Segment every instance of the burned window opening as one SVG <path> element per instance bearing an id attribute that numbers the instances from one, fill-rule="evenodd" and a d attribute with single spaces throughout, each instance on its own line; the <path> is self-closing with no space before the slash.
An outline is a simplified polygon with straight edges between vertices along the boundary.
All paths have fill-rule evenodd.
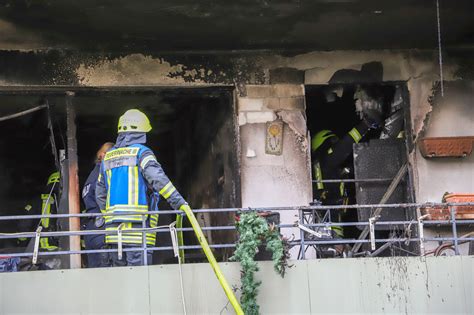
<path id="1" fill-rule="evenodd" d="M 378 204 L 398 170 L 408 161 L 408 154 L 413 148 L 411 132 L 408 93 L 405 82 L 384 82 L 378 83 L 312 85 L 306 86 L 306 109 L 308 127 L 312 140 L 312 155 L 312 180 L 350 180 L 385 179 L 387 181 L 346 183 L 313 183 L 313 196 L 315 200 L 327 205 L 360 204 Z M 331 221 L 336 222 L 366 222 L 371 216 L 371 210 L 357 209 L 359 210 L 331 211 Z M 414 201 L 410 170 L 398 186 L 387 203 L 401 203 Z M 379 220 L 410 220 L 416 217 L 413 209 L 388 209 L 383 211 Z M 344 227 L 338 230 L 331 231 L 332 237 L 340 238 L 357 239 L 361 233 L 362 227 Z M 376 237 L 383 238 L 391 236 L 402 237 L 404 228 L 399 226 L 376 226 Z M 406 253 L 386 250 L 381 255 L 406 255 Z M 364 112 L 369 113 L 374 111 L 380 112 L 379 117 L 368 117 Z M 413 246 L 407 249 L 417 252 Z M 342 252 L 342 248 L 335 249 Z"/>
<path id="2" fill-rule="evenodd" d="M 139 87 L 135 90 L 129 89 L 108 91 L 99 89 L 80 90 L 75 93 L 73 103 L 76 113 L 80 190 L 94 165 L 95 155 L 101 144 L 108 141 L 115 142 L 118 117 L 129 108 L 138 108 L 147 113 L 153 128 L 148 135 L 148 146 L 152 148 L 167 174 L 189 203 L 196 208 L 240 207 L 237 149 L 237 140 L 233 89 L 225 87 L 199 88 L 167 88 L 145 89 Z M 36 113 L 0 124 L 0 129 L 6 136 L 1 138 L 2 147 L 9 149 L 0 158 L 2 183 L 16 182 L 18 185 L 8 185 L 2 192 L 0 214 L 17 215 L 27 205 L 34 202 L 39 203 L 42 190 L 49 175 L 55 168 L 48 138 L 47 121 L 43 112 Z M 51 106 L 54 117 L 58 148 L 65 149 L 66 118 L 65 120 L 65 91 L 45 91 L 44 96 L 41 91 L 22 91 L 0 96 L 2 103 L 0 117 L 35 106 L 46 99 Z M 205 214 L 198 217 L 204 225 L 226 225 L 233 221 L 229 214 Z M 233 241 L 235 237 L 232 231 L 207 232 L 209 239 L 224 243 Z M 168 263 L 175 262 L 172 252 L 161 251 L 156 253 L 155 263 Z M 188 262 L 205 260 L 200 250 L 187 250 Z M 2 239 L 0 247 L 24 251 L 26 246 Z M 157 242 L 158 246 L 172 245 L 168 234 L 158 233 Z M 185 245 L 197 244 L 193 232 L 185 232 Z M 13 227 L 6 221 L 2 221 L 2 230 L 8 232 L 20 231 L 18 226 Z M 159 225 L 167 224 L 174 220 L 174 216 L 161 214 Z M 160 209 L 171 209 L 165 202 L 161 200 Z M 222 258 L 230 256 L 223 250 L 217 254 Z M 34 205 L 37 210 L 42 207 Z"/>

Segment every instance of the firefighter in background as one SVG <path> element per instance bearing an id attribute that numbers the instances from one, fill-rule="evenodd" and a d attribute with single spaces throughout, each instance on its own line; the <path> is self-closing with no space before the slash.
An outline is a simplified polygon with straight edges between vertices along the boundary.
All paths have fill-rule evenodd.
<path id="1" fill-rule="evenodd" d="M 85 207 L 85 212 L 90 213 L 101 213 L 95 197 L 95 191 L 100 169 L 100 164 L 104 157 L 107 151 L 113 147 L 114 143 L 106 142 L 100 148 L 96 154 L 95 166 L 89 175 L 84 185 L 82 192 L 82 196 Z M 88 268 L 106 267 L 110 265 L 109 253 L 92 253 L 87 255 Z M 84 240 L 85 250 L 105 249 L 105 234 L 97 234 L 95 235 L 85 235 Z M 88 217 L 83 225 L 83 230 L 100 230 L 104 229 L 104 217 Z"/>
<path id="2" fill-rule="evenodd" d="M 166 175 L 151 149 L 145 146 L 146 142 L 146 135 L 152 128 L 146 115 L 137 109 L 130 109 L 120 117 L 118 124 L 118 135 L 115 146 L 106 153 L 101 165 L 99 177 L 96 188 L 96 199 L 101 211 L 115 216 L 105 216 L 105 227 L 107 231 L 115 231 L 122 229 L 122 242 L 124 246 L 135 247 L 141 247 L 143 232 L 130 230 L 134 228 L 142 228 L 142 213 L 148 211 L 149 207 L 148 196 L 154 192 L 166 199 L 173 209 L 188 210 L 189 206 Z M 143 251 L 127 251 L 123 253 L 123 259 L 119 261 L 117 253 L 111 254 L 113 266 L 136 265 L 142 265 L 144 260 Z M 118 233 L 106 235 L 106 244 L 113 248 L 117 248 L 118 240 Z M 146 216 L 146 227 L 157 227 L 158 215 Z M 146 237 L 147 246 L 154 246 L 156 241 L 156 232 L 147 232 Z M 148 263 L 151 263 L 151 254 L 149 252 Z M 126 212 L 134 215 L 120 215 Z"/>
<path id="3" fill-rule="evenodd" d="M 60 182 L 60 172 L 53 172 L 49 177 L 40 197 L 41 201 L 40 206 L 32 206 L 35 202 L 28 204 L 24 207 L 25 215 L 40 214 L 44 215 L 57 214 L 58 200 L 60 197 L 60 189 L 61 191 Z M 57 220 L 50 218 L 43 218 L 38 221 L 33 219 L 29 220 L 20 220 L 18 224 L 19 231 L 24 232 L 28 232 L 35 231 L 38 226 L 42 226 L 42 232 L 57 231 Z M 53 237 L 40 237 L 40 248 L 49 251 L 53 251 L 58 249 L 58 239 Z M 31 239 L 29 238 L 19 238 L 19 246 L 27 246 Z"/>
<path id="4" fill-rule="evenodd" d="M 48 177 L 47 184 L 44 191 L 41 195 L 41 214 L 46 215 L 57 214 L 59 198 L 60 198 L 60 183 L 61 179 L 60 174 L 58 171 L 54 172 Z M 40 248 L 49 251 L 53 251 L 58 249 L 58 239 L 54 237 L 40 237 Z M 40 225 L 43 227 L 42 232 L 57 231 L 57 220 L 49 218 L 42 218 L 40 221 Z"/>
<path id="5" fill-rule="evenodd" d="M 362 140 L 369 130 L 380 128 L 383 121 L 381 113 L 373 109 L 366 109 L 363 113 L 361 122 L 340 139 L 331 130 L 321 130 L 313 136 L 311 145 L 313 165 L 314 179 L 318 181 L 329 179 L 344 179 L 351 171 L 346 167 L 348 158 L 351 156 L 353 149 L 353 144 Z M 348 197 L 344 183 L 328 183 L 316 182 L 313 188 L 313 196 L 324 205 L 339 205 L 348 204 Z M 342 238 L 344 235 L 342 227 L 336 226 L 332 228 L 335 237 Z M 332 222 L 341 222 L 341 216 L 343 211 L 338 211 L 332 214 Z"/>

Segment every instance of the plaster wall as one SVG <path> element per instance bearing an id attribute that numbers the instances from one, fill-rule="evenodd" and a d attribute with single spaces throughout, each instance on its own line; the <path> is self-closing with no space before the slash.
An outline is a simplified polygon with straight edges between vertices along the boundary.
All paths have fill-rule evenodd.
<path id="1" fill-rule="evenodd" d="M 256 274 L 256 279 L 262 281 L 258 296 L 261 314 L 330 314 L 334 313 L 371 314 L 469 314 L 473 314 L 473 283 L 474 258 L 463 256 L 451 257 L 412 258 L 402 257 L 308 260 L 302 261 L 291 261 L 292 266 L 283 279 L 275 273 L 271 262 L 259 262 L 260 269 Z M 128 267 L 4 273 L 0 273 L 0 314 L 183 314 L 178 265 L 156 265 L 144 267 Z M 182 268 L 185 303 L 188 314 L 234 314 L 209 264 L 184 264 Z M 236 263 L 220 263 L 222 270 L 230 285 L 238 287 L 240 283 L 240 265 Z M 18 292 L 31 292 L 27 298 Z"/>
<path id="2" fill-rule="evenodd" d="M 290 84 L 276 84 L 272 85 L 246 85 L 245 96 L 238 98 L 239 119 L 241 142 L 242 207 L 263 207 L 306 206 L 312 199 L 310 165 L 308 153 L 308 142 L 306 138 L 306 121 L 304 115 L 304 85 Z M 265 124 L 278 119 L 283 121 L 283 132 L 282 155 L 267 154 L 265 150 L 267 129 Z M 291 224 L 298 220 L 298 212 L 294 210 L 280 211 L 280 223 Z M 299 230 L 294 228 L 282 228 L 282 234 L 289 239 L 299 236 Z M 295 259 L 297 255 L 297 248 L 293 248 L 291 254 Z"/>
<path id="3" fill-rule="evenodd" d="M 417 146 L 415 153 L 419 177 L 419 199 L 423 201 L 440 202 L 445 192 L 456 193 L 474 193 L 474 153 L 463 158 L 437 158 L 427 159 L 423 158 Z M 439 95 L 432 101 L 433 109 L 426 121 L 422 136 L 427 137 L 441 137 L 474 136 L 474 107 L 472 102 L 474 93 L 474 87 L 471 83 L 458 82 L 448 84 L 445 88 L 444 98 Z M 452 226 L 447 226 L 432 226 L 425 229 L 425 237 L 452 237 Z M 462 236 L 472 232 L 472 226 L 458 226 L 458 236 Z M 426 242 L 425 247 L 425 252 L 433 251 L 440 245 L 436 242 Z M 469 253 L 469 242 L 459 246 L 460 253 L 465 255 Z"/>
<path id="4" fill-rule="evenodd" d="M 445 192 L 463 193 L 474 193 L 474 154 L 461 158 L 449 158 L 427 159 L 423 158 L 417 147 L 416 153 L 417 165 L 419 176 L 419 199 L 425 201 L 440 202 L 442 197 Z M 433 110 L 426 122 L 423 137 L 441 137 L 474 136 L 474 106 L 472 102 L 474 93 L 474 85 L 466 86 L 452 83 L 447 85 L 444 97 L 438 96 L 433 102 Z"/>

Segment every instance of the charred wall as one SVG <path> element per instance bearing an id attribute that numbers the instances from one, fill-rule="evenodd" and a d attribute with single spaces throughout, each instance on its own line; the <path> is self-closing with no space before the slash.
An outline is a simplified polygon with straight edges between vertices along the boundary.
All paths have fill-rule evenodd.
<path id="1" fill-rule="evenodd" d="M 411 117 L 412 141 L 416 142 L 424 129 L 427 118 L 436 106 L 432 104 L 433 90 L 440 78 L 437 50 L 389 50 L 312 52 L 297 54 L 281 54 L 270 52 L 173 53 L 140 53 L 136 54 L 116 53 L 90 53 L 62 50 L 46 50 L 42 51 L 0 51 L 0 82 L 2 89 L 27 85 L 65 85 L 77 87 L 108 87 L 167 86 L 182 87 L 223 85 L 235 88 L 240 130 L 240 157 L 242 188 L 241 198 L 243 206 L 295 204 L 306 205 L 310 198 L 310 165 L 307 152 L 308 146 L 303 85 L 337 83 L 355 83 L 381 81 L 403 81 L 408 87 Z M 473 82 L 471 50 L 459 51 L 445 51 L 443 68 L 446 81 L 462 80 Z M 434 190 L 433 182 L 425 180 L 431 175 L 414 148 L 408 157 L 412 167 L 417 201 L 433 201 L 425 192 Z M 265 137 L 265 124 L 276 119 L 284 121 L 283 154 L 279 157 L 272 157 L 262 151 Z M 380 64 L 382 72 L 375 76 L 363 72 L 374 62 Z M 472 191 L 472 181 L 463 181 L 460 189 Z M 460 134 L 463 129 L 454 125 L 451 135 Z M 447 183 L 454 182 L 458 179 L 451 176 L 443 180 Z M 222 145 L 224 141 L 217 136 L 214 145 Z M 447 161 L 454 168 L 461 161 Z M 282 191 L 283 187 L 295 189 L 290 193 Z M 207 204 L 219 204 L 218 200 L 209 200 Z M 469 115 L 464 108 L 458 115 Z M 292 215 L 284 220 L 291 224 Z M 446 105 L 445 110 L 451 113 L 451 107 Z M 204 206 L 206 202 L 193 198 Z M 196 170 L 197 175 L 204 170 Z"/>

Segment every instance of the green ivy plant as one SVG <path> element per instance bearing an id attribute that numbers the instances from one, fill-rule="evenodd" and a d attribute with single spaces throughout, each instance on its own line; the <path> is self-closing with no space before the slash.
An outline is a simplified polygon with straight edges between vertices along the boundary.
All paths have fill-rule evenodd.
<path id="1" fill-rule="evenodd" d="M 241 296 L 240 301 L 245 314 L 248 315 L 259 315 L 259 306 L 257 302 L 258 289 L 262 282 L 255 279 L 255 273 L 259 270 L 257 262 L 254 259 L 258 251 L 258 247 L 264 242 L 266 243 L 266 250 L 271 251 L 275 271 L 282 277 L 284 277 L 289 256 L 288 250 L 289 248 L 288 243 L 282 240 L 277 228 L 273 225 L 269 225 L 266 220 L 253 211 L 240 213 L 240 219 L 236 224 L 239 235 L 239 240 L 234 255 L 231 260 L 240 262 L 242 268 L 241 273 Z"/>

